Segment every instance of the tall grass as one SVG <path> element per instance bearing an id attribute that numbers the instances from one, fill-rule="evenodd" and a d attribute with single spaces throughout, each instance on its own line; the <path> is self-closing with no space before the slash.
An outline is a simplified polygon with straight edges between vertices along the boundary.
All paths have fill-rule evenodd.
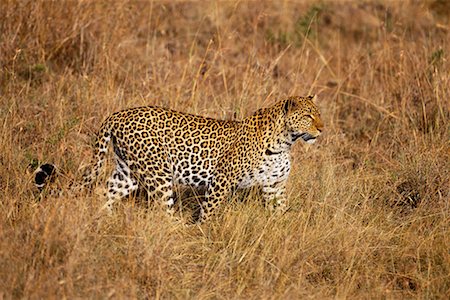
<path id="1" fill-rule="evenodd" d="M 446 1 L 358 2 L 197 2 L 71 1 L 5 1 L 0 2 L 0 121 L 0 297 L 11 298 L 126 298 L 334 298 L 446 298 L 450 293 L 450 257 L 449 202 L 450 194 L 449 95 L 450 77 L 449 52 L 450 8 Z M 157 105 L 218 118 L 239 119 L 288 95 L 318 93 L 319 105 L 326 125 L 324 135 L 314 146 L 295 145 L 294 166 L 289 183 L 289 211 L 279 218 L 264 210 L 257 190 L 237 194 L 223 207 L 218 217 L 204 225 L 187 227 L 168 218 L 156 205 L 145 206 L 131 199 L 120 204 L 113 217 L 102 214 L 101 182 L 94 193 L 76 198 L 69 195 L 58 198 L 40 196 L 32 186 L 32 171 L 40 162 L 54 162 L 62 170 L 57 183 L 63 186 L 90 160 L 92 139 L 102 120 L 112 112 L 132 106 Z M 195 197 L 180 198 L 180 214 L 188 216 L 196 205 Z"/>

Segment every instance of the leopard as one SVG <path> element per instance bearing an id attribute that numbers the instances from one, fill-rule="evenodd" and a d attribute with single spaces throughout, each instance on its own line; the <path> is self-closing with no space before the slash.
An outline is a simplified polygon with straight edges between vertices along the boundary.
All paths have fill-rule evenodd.
<path id="1" fill-rule="evenodd" d="M 236 190 L 258 186 L 262 191 L 262 200 L 270 211 L 285 211 L 287 206 L 286 186 L 291 169 L 292 147 L 296 141 L 301 140 L 306 143 L 313 144 L 323 131 L 324 124 L 317 106 L 315 94 L 309 96 L 291 96 L 283 99 L 268 107 L 260 109 L 251 115 L 240 120 L 223 120 L 179 112 L 171 109 L 154 106 L 146 106 L 126 109 L 112 114 L 101 125 L 96 138 L 92 163 L 82 177 L 77 189 L 90 189 L 95 184 L 106 162 L 109 145 L 112 144 L 115 167 L 106 182 L 106 201 L 104 208 L 112 213 L 114 204 L 140 188 L 146 192 L 147 199 L 156 199 L 169 215 L 173 216 L 175 199 L 174 187 L 179 184 L 206 190 L 204 198 L 200 203 L 200 212 L 196 222 L 203 223 L 215 215 L 218 207 L 228 199 Z M 39 189 L 43 189 L 47 180 L 53 176 L 56 168 L 53 164 L 43 164 L 36 173 L 35 184 Z"/>

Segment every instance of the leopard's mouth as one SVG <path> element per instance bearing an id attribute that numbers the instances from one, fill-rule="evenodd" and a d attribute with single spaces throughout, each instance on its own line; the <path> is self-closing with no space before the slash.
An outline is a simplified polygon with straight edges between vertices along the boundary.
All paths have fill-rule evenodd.
<path id="1" fill-rule="evenodd" d="M 302 133 L 300 134 L 294 134 L 293 137 L 293 141 L 295 141 L 299 138 L 302 138 L 303 141 L 307 143 L 312 144 L 316 141 L 316 137 L 308 133 Z"/>

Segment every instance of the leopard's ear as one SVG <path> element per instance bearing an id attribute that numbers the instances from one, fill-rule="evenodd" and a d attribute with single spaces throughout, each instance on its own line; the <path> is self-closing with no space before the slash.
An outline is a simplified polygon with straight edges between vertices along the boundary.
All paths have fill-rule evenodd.
<path id="1" fill-rule="evenodd" d="M 318 102 L 317 101 L 317 95 L 313 94 L 315 95 L 310 95 L 306 98 L 309 100 L 313 102 L 314 103 Z"/>
<path id="2" fill-rule="evenodd" d="M 286 100 L 283 106 L 283 112 L 285 115 L 293 108 L 297 105 L 297 102 L 295 97 L 291 97 Z"/>

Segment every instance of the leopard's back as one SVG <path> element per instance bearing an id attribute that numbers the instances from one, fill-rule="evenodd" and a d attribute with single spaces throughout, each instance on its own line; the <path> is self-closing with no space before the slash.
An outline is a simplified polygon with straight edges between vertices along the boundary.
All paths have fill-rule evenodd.
<path id="1" fill-rule="evenodd" d="M 127 162 L 131 170 L 144 176 L 149 173 L 158 173 L 158 167 L 169 169 L 173 172 L 173 179 L 175 183 L 197 186 L 204 186 L 211 178 L 217 161 L 235 141 L 235 137 L 241 124 L 241 122 L 221 120 L 186 114 L 158 107 L 141 107 L 120 112 L 115 114 L 107 121 L 110 125 L 116 155 Z M 160 170 L 164 173 L 169 170 Z"/>

